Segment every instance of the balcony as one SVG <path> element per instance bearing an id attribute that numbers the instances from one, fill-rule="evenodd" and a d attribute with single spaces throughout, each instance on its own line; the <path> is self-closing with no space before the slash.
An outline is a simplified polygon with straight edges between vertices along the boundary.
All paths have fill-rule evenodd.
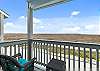
<path id="1" fill-rule="evenodd" d="M 100 70 L 99 67 L 100 67 L 99 64 L 99 53 L 100 55 L 99 50 L 100 46 L 99 44 L 89 43 L 73 42 L 63 41 L 59 41 L 43 40 L 32 40 L 31 49 L 31 55 L 30 57 L 33 58 L 35 57 L 36 58 L 35 67 L 36 71 L 45 71 L 46 67 L 45 69 L 47 63 L 53 58 L 61 60 L 66 61 L 66 71 L 98 71 Z M 23 58 L 28 59 L 27 57 L 29 57 L 28 55 L 29 51 L 27 54 L 28 48 L 28 40 L 21 40 L 19 41 L 3 42 L 0 43 L 0 54 L 8 55 L 11 56 L 17 53 L 21 53 Z"/>

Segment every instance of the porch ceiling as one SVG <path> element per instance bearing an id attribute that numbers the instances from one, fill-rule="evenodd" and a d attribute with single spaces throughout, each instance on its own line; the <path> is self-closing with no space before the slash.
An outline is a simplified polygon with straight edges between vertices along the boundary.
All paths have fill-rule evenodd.
<path id="1" fill-rule="evenodd" d="M 60 3 L 72 1 L 70 0 L 32 0 L 31 3 L 31 8 L 32 6 L 33 10 L 37 10 L 43 8 L 51 6 L 53 6 Z"/>
<path id="2" fill-rule="evenodd" d="M 4 19 L 9 17 L 9 15 L 7 13 L 0 9 L 0 14 L 4 15 Z"/>

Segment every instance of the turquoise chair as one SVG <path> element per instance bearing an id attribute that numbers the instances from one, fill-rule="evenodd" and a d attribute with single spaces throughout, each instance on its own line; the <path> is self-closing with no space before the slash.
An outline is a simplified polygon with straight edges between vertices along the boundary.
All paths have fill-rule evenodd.
<path id="1" fill-rule="evenodd" d="M 22 58 L 20 53 L 19 53 L 14 56 L 0 55 L 0 66 L 1 66 L 3 71 L 34 71 L 34 63 L 36 58 L 34 58 L 29 61 L 26 60 Z M 18 60 L 15 58 L 18 57 Z M 19 56 L 19 54 L 20 54 L 20 55 Z"/>

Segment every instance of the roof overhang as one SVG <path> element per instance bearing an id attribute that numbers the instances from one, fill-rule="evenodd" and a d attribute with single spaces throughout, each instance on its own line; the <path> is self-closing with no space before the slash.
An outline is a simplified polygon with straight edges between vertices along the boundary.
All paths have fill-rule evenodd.
<path id="1" fill-rule="evenodd" d="M 57 4 L 67 2 L 72 1 L 73 0 L 28 0 L 28 3 L 29 1 L 32 9 L 33 7 L 33 10 L 37 10 L 43 8 L 56 5 Z"/>
<path id="2" fill-rule="evenodd" d="M 0 14 L 3 14 L 4 15 L 4 19 L 9 17 L 9 15 L 5 12 L 2 10 L 0 10 Z"/>

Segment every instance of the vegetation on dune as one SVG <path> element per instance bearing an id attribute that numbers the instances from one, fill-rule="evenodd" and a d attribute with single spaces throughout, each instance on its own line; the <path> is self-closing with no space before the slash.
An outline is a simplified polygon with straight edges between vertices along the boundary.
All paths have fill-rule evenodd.
<path id="1" fill-rule="evenodd" d="M 62 48 L 60 49 L 60 47 L 54 47 L 54 48 L 53 47 L 48 47 L 52 49 L 49 49 L 49 51 L 53 52 L 53 49 L 54 49 L 54 53 L 56 53 L 56 50 L 57 50 L 57 52 L 59 54 L 61 49 L 61 52 L 63 54 L 64 53 L 64 48 Z M 86 59 L 89 59 L 90 58 L 90 51 L 89 50 L 86 50 L 86 53 L 85 53 L 86 55 L 85 56 L 86 56 Z M 92 59 L 96 60 L 96 51 L 92 51 Z M 83 50 L 80 50 L 80 56 L 81 58 L 84 58 L 84 51 Z M 79 55 L 78 49 L 75 49 L 74 54 L 76 56 L 78 57 Z M 70 49 L 70 55 L 73 55 L 73 49 Z M 66 55 L 68 55 L 69 54 L 68 52 L 68 48 L 66 48 Z M 100 55 L 100 52 L 99 55 Z M 100 61 L 100 58 L 99 58 Z M 56 48 L 57 48 L 57 49 Z M 88 49 L 88 48 L 87 49 Z"/>

